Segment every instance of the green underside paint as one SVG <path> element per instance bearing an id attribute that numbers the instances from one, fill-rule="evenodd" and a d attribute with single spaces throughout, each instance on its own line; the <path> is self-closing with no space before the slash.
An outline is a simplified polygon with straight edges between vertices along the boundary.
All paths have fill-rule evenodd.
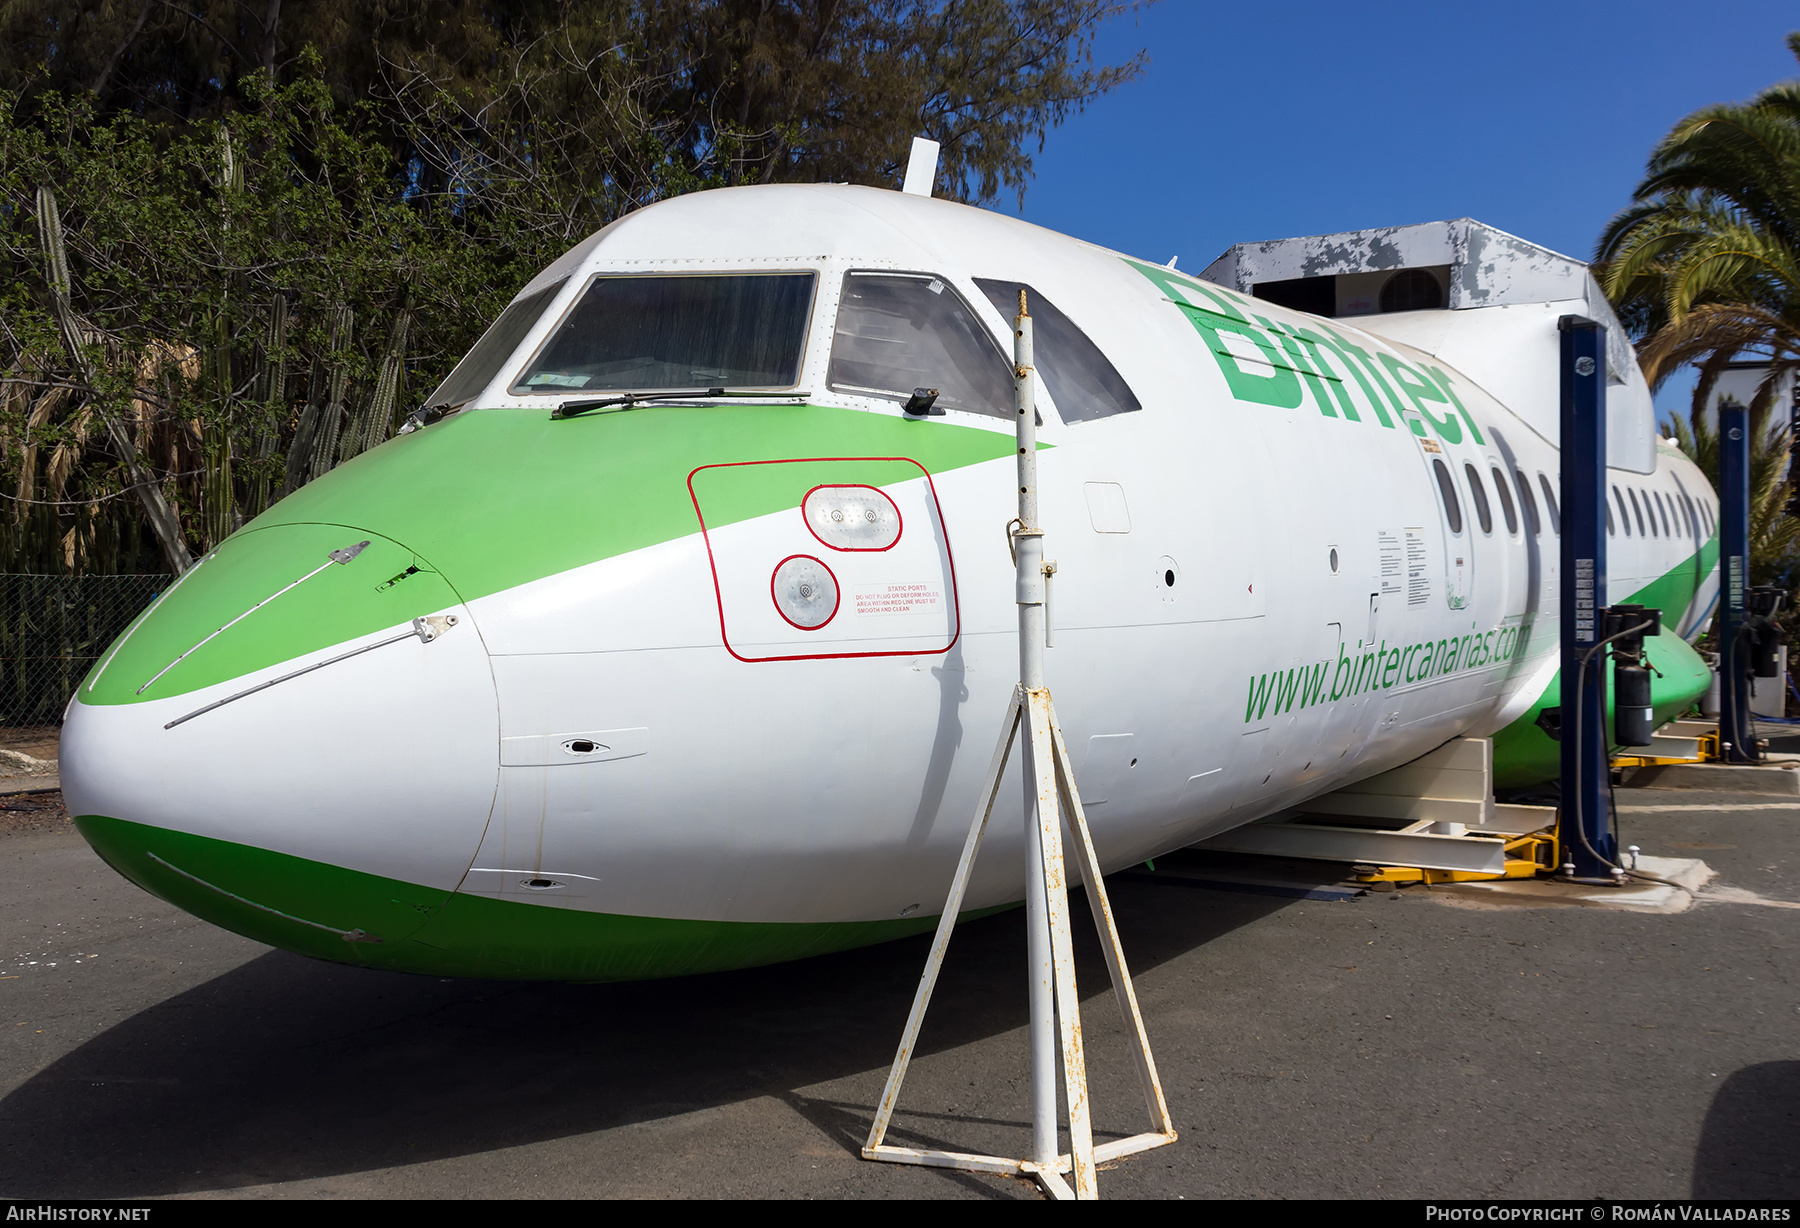
<path id="1" fill-rule="evenodd" d="M 259 942 L 318 958 L 375 968 L 434 975 L 511 979 L 590 981 L 650 979 L 777 963 L 890 940 L 933 929 L 938 918 L 929 916 L 893 921 L 807 924 L 714 922 L 594 913 L 451 893 L 250 846 L 98 816 L 77 817 L 79 831 L 110 865 L 135 883 L 189 913 Z M 343 933 L 358 931 L 382 942 L 346 941 Z"/>
<path id="2" fill-rule="evenodd" d="M 541 578 L 696 532 L 700 527 L 687 479 L 699 467 L 737 462 L 830 457 L 906 457 L 934 474 L 1013 455 L 1013 435 L 937 421 L 908 421 L 890 415 L 807 405 L 730 405 L 706 407 L 653 407 L 553 421 L 545 409 L 486 410 L 461 414 L 373 449 L 294 493 L 234 535 L 162 598 L 80 695 L 85 703 L 118 704 L 159 699 L 197 689 Z M 709 529 L 793 507 L 816 481 L 890 483 L 919 476 L 910 465 L 838 463 L 834 466 L 767 465 L 707 471 L 702 503 Z M 329 552 L 368 538 L 372 544 L 351 563 L 332 566 L 244 618 L 139 693 L 144 683 L 214 632 L 326 561 Z"/>
<path id="3" fill-rule="evenodd" d="M 1535 724 L 1545 709 L 1561 705 L 1561 673 L 1556 675 L 1529 711 L 1492 737 L 1495 787 L 1514 788 L 1556 779 L 1561 773 L 1560 745 Z M 1696 650 L 1671 632 L 1646 640 L 1646 657 L 1657 672 L 1652 674 L 1652 703 L 1658 725 L 1680 716 L 1706 693 L 1712 674 Z M 1670 623 L 1689 607 L 1701 583 L 1715 570 L 1718 556 L 1718 540 L 1714 536 L 1695 555 L 1618 604 L 1637 604 L 1662 610 Z M 1611 729 L 1612 692 L 1607 688 L 1607 723 Z"/>

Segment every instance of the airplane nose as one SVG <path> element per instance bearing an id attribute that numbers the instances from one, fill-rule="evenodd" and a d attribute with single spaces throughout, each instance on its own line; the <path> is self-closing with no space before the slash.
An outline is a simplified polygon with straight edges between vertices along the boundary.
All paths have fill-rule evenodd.
<path id="1" fill-rule="evenodd" d="M 123 875 L 198 916 L 270 944 L 329 958 L 380 965 L 448 899 L 470 865 L 491 811 L 498 774 L 498 708 L 488 658 L 473 620 L 447 578 L 404 545 L 372 532 L 331 524 L 286 524 L 238 533 L 180 580 L 120 639 L 81 685 L 65 717 L 61 754 L 64 799 L 88 842 Z"/>

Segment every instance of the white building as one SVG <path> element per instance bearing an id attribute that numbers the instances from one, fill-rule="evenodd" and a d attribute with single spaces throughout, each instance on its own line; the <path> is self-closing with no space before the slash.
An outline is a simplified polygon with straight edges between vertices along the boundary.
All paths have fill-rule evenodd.
<path id="1" fill-rule="evenodd" d="M 1746 406 L 1751 404 L 1758 390 L 1769 375 L 1770 363 L 1755 361 L 1731 362 L 1718 379 L 1708 397 L 1707 409 L 1715 414 L 1719 403 L 1728 400 L 1734 400 Z M 1777 377 L 1773 398 L 1771 424 L 1787 424 L 1787 414 L 1782 410 L 1799 404 L 1800 386 L 1794 371 L 1790 369 Z"/>

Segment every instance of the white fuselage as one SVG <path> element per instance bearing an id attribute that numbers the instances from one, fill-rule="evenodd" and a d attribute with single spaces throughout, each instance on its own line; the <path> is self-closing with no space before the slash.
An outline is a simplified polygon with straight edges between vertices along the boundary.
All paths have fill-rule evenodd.
<path id="1" fill-rule="evenodd" d="M 793 625 L 770 602 L 770 568 L 796 553 L 826 555 L 795 506 L 713 526 L 707 517 L 751 477 L 710 459 L 692 466 L 693 530 L 450 606 L 480 634 L 372 653 L 240 703 L 172 732 L 230 755 L 182 751 L 180 772 L 165 769 L 171 717 L 337 648 L 171 699 L 70 713 L 71 808 L 185 828 L 402 880 L 549 907 L 648 917 L 761 922 L 880 921 L 940 909 L 1018 669 L 1013 574 L 1004 527 L 1017 510 L 1011 456 L 945 468 L 929 460 L 931 433 L 956 428 L 1011 435 L 1010 421 L 955 411 L 905 425 L 922 442 L 879 480 L 907 527 L 892 551 L 831 554 L 844 606 L 821 631 Z M 1250 821 L 1416 757 L 1455 737 L 1501 730 L 1539 699 L 1557 670 L 1558 545 L 1545 492 L 1560 489 L 1556 443 L 1439 359 L 1341 320 L 1322 321 L 1212 287 L 1252 319 L 1228 344 L 1242 379 L 1281 383 L 1281 331 L 1330 328 L 1372 358 L 1445 373 L 1462 408 L 1436 399 L 1457 440 L 1385 402 L 1385 426 L 1349 371 L 1336 380 L 1359 416 L 1324 415 L 1307 388 L 1292 407 L 1243 400 L 1190 310 L 1219 309 L 1200 284 L 1170 272 L 1160 283 L 1122 256 L 977 209 L 867 189 L 799 186 L 698 194 L 635 213 L 583 244 L 521 294 L 574 274 L 473 413 L 543 415 L 560 397 L 508 393 L 508 376 L 545 338 L 591 273 L 805 269 L 819 274 L 798 387 L 810 404 L 898 418 L 896 401 L 833 389 L 828 374 L 842 283 L 852 269 L 932 273 L 960 295 L 1006 353 L 1010 326 L 971 279 L 1023 281 L 1063 310 L 1113 362 L 1143 408 L 1069 426 L 1050 392 L 1042 394 L 1039 469 L 1045 558 L 1056 560 L 1047 669 L 1102 862 L 1110 870 Z M 1660 448 L 1653 474 L 1615 472 L 1620 489 L 1663 497 L 1655 532 L 1610 537 L 1610 592 L 1616 601 L 1691 561 L 1710 532 L 1711 487 L 1689 461 Z M 967 899 L 972 908 L 1020 899 L 1023 827 L 1016 757 Z M 263 788 L 255 748 L 268 738 L 309 764 L 342 763 L 367 776 Z M 346 693 L 411 688 L 423 698 L 409 719 L 344 720 Z M 1699 634 L 1717 586 L 1704 576 L 1691 607 L 1664 615 L 1682 636 Z M 470 659 L 456 682 L 407 664 L 437 651 Z M 1453 476 L 1463 524 L 1452 531 L 1432 462 Z M 811 464 L 830 483 L 830 445 L 759 463 Z M 581 737 L 605 741 L 609 753 L 574 759 L 563 748 Z M 1472 469 L 1490 509 L 1484 530 L 1468 485 Z M 1494 488 L 1496 470 L 1512 486 L 1510 518 Z M 421 780 L 446 795 L 407 802 Z"/>

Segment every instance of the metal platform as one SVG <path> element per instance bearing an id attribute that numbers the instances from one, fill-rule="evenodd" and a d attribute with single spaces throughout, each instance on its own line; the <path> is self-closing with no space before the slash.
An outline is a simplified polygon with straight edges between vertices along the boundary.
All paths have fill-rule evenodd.
<path id="1" fill-rule="evenodd" d="M 1507 855 L 1508 842 L 1555 825 L 1556 808 L 1497 803 L 1492 796 L 1492 741 L 1461 737 L 1409 763 L 1193 846 L 1202 849 L 1503 877 L 1520 870 Z"/>
<path id="2" fill-rule="evenodd" d="M 1718 757 L 1719 742 L 1718 723 L 1715 719 L 1676 720 L 1653 733 L 1650 746 L 1614 755 L 1611 760 L 1615 767 L 1636 767 L 1707 762 Z"/>

